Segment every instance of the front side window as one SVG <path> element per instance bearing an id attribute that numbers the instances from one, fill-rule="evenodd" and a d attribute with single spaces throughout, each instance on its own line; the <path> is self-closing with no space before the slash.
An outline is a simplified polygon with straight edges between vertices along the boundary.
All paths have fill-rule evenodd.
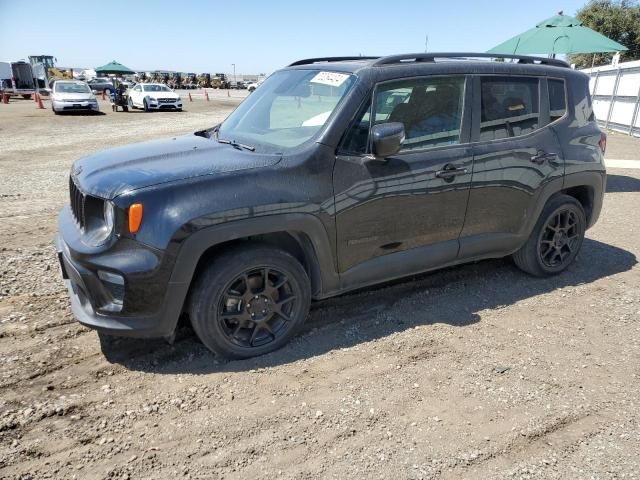
<path id="1" fill-rule="evenodd" d="M 272 75 L 233 112 L 221 125 L 217 137 L 256 146 L 262 150 L 282 152 L 287 149 L 296 147 L 309 140 L 321 130 L 355 81 L 356 77 L 346 73 L 315 70 L 283 70 Z"/>
<path id="2" fill-rule="evenodd" d="M 381 84 L 376 91 L 374 124 L 389 122 L 399 122 L 404 124 L 406 138 L 402 146 L 403 151 L 420 149 L 442 145 L 455 144 L 460 143 L 460 139 L 464 97 L 465 78 L 457 75 L 456 77 L 437 77 L 405 80 Z"/>
<path id="3" fill-rule="evenodd" d="M 540 127 L 539 88 L 539 82 L 538 78 L 512 77 L 482 77 L 481 81 L 481 109 L 480 140 L 490 140 L 514 137 L 527 134 Z"/>
<path id="4" fill-rule="evenodd" d="M 566 111 L 566 103 L 565 84 L 564 80 L 553 79 L 549 79 L 548 82 L 550 121 L 553 122 L 563 117 Z"/>

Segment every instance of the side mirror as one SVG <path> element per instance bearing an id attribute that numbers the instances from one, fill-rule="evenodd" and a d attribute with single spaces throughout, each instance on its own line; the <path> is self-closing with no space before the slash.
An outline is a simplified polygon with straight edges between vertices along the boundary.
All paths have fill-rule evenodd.
<path id="1" fill-rule="evenodd" d="M 374 157 L 381 159 L 394 155 L 400 150 L 401 146 L 405 139 L 405 135 L 404 124 L 399 122 L 392 122 L 375 125 L 371 128 L 372 140 L 372 153 Z"/>

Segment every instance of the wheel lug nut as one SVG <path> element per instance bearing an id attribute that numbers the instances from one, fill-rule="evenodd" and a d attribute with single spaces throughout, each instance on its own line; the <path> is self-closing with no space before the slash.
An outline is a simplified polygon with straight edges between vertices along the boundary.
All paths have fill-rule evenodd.
<path id="1" fill-rule="evenodd" d="M 268 301 L 265 297 L 264 302 L 267 303 L 268 303 Z"/>
<path id="2" fill-rule="evenodd" d="M 252 318 L 256 316 L 255 315 L 254 313 L 251 313 L 251 316 Z"/>

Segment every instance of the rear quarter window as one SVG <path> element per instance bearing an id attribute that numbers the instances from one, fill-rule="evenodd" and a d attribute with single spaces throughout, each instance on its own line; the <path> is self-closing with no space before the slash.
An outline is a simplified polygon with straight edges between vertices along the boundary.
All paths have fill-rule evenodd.
<path id="1" fill-rule="evenodd" d="M 559 119 L 565 115 L 567 106 L 566 101 L 566 96 L 565 81 L 560 79 L 548 79 L 549 107 L 550 121 L 553 122 Z"/>

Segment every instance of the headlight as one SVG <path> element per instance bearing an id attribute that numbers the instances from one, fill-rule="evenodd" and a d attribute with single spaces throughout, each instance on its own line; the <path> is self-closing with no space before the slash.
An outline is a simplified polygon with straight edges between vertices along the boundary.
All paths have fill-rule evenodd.
<path id="1" fill-rule="evenodd" d="M 113 233 L 115 224 L 115 206 L 109 201 L 105 200 L 103 203 L 102 219 L 98 217 L 98 212 L 95 212 L 96 214 L 90 222 L 90 226 L 85 230 L 86 240 L 88 244 L 95 246 L 99 246 L 105 243 L 110 238 Z"/>

